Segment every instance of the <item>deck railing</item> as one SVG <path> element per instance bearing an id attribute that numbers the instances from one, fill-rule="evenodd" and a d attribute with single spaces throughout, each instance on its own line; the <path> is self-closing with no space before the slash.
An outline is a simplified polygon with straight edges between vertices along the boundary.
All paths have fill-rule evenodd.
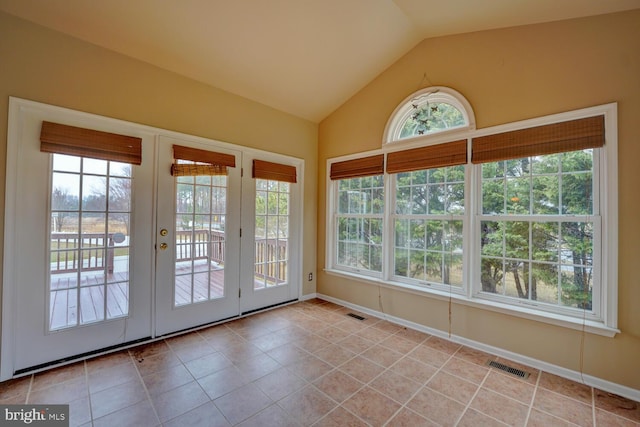
<path id="1" fill-rule="evenodd" d="M 109 274 L 113 274 L 114 258 L 114 246 L 113 233 L 106 234 L 102 233 L 84 233 L 80 235 L 75 233 L 51 232 L 51 273 L 77 272 L 81 265 L 83 271 L 102 270 L 106 267 Z"/>
<path id="2" fill-rule="evenodd" d="M 60 273 L 77 271 L 81 265 L 83 271 L 104 270 L 106 258 L 106 267 L 109 274 L 113 274 L 114 258 L 114 247 L 113 232 L 107 235 L 99 233 L 85 233 L 81 235 L 73 233 L 51 233 L 51 273 Z M 176 232 L 176 262 L 205 259 L 223 266 L 225 261 L 225 231 L 210 230 L 182 230 Z M 269 281 L 280 282 L 286 280 L 287 242 L 282 240 L 257 238 L 255 245 L 255 276 Z"/>
<path id="3" fill-rule="evenodd" d="M 176 231 L 176 261 L 182 261 L 208 259 L 219 264 L 223 264 L 225 259 L 225 235 L 224 231 L 194 230 L 183 230 L 181 231 Z"/>
<path id="4" fill-rule="evenodd" d="M 223 231 L 195 230 L 176 231 L 176 261 L 183 261 L 205 259 L 223 265 L 225 261 L 225 236 Z M 279 282 L 286 280 L 287 241 L 272 239 L 256 238 L 255 249 L 255 273 L 256 277 L 270 281 Z"/>
<path id="5" fill-rule="evenodd" d="M 287 241 L 274 239 L 260 239 L 256 238 L 255 249 L 255 275 L 257 278 L 264 279 L 271 282 L 280 283 L 286 280 Z"/>

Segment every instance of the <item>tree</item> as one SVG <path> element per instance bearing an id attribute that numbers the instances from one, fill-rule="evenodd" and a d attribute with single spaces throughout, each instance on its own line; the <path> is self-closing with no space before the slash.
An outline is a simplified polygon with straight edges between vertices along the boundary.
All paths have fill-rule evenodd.
<path id="1" fill-rule="evenodd" d="M 338 262 L 341 264 L 373 271 L 382 271 L 382 213 L 384 208 L 383 185 L 383 178 L 381 174 L 374 176 L 340 180 L 339 185 L 338 208 Z"/>
<path id="2" fill-rule="evenodd" d="M 74 212 L 71 211 L 77 211 L 78 207 L 78 197 L 70 194 L 67 188 L 55 187 L 52 192 L 52 200 L 51 198 L 52 210 L 53 224 L 56 232 L 62 232 L 66 218 L 73 216 Z"/>
<path id="3" fill-rule="evenodd" d="M 445 284 L 461 284 L 461 275 L 454 283 L 451 272 L 455 269 L 462 272 L 462 219 L 445 220 L 429 217 L 433 215 L 462 215 L 464 211 L 464 166 L 455 166 L 400 173 L 396 176 L 396 213 L 412 219 L 398 218 L 395 224 L 396 251 L 395 258 L 395 274 L 413 279 Z"/>
<path id="4" fill-rule="evenodd" d="M 564 306 L 591 309 L 593 237 L 593 223 L 584 220 L 568 221 L 561 215 L 589 215 L 593 212 L 592 153 L 591 149 L 573 152 L 483 164 L 483 213 L 502 215 L 545 215 L 549 220 L 499 221 L 483 221 L 481 225 L 481 246 L 482 250 L 481 273 L 482 290 L 486 292 L 510 294 L 509 286 L 514 286 L 513 296 L 523 299 L 539 300 Z"/>

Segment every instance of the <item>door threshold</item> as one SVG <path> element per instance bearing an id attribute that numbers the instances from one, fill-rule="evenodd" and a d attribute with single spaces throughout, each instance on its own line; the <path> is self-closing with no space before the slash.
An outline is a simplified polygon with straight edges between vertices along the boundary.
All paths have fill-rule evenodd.
<path id="1" fill-rule="evenodd" d="M 299 302 L 298 298 L 279 303 L 274 304 L 264 307 L 259 308 L 257 309 L 251 310 L 241 313 L 241 316 L 245 316 L 258 313 L 261 312 L 271 310 L 271 309 Z"/>
<path id="2" fill-rule="evenodd" d="M 193 326 L 180 330 L 172 332 L 162 335 L 156 337 L 155 340 L 161 339 L 170 338 L 199 330 L 229 322 L 237 319 L 241 316 L 235 315 L 223 319 L 212 322 L 199 325 Z"/>
<path id="3" fill-rule="evenodd" d="M 145 342 L 150 341 L 152 337 L 147 337 L 107 347 L 60 359 L 22 369 L 16 370 L 13 377 L 14 378 L 50 369 L 54 367 L 62 366 L 70 364 L 70 363 L 88 359 L 97 356 L 113 352 L 125 348 L 133 347 Z"/>

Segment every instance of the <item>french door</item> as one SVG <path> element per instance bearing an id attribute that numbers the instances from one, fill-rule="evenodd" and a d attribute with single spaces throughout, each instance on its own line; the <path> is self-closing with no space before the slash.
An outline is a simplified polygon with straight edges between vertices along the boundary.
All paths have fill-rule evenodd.
<path id="1" fill-rule="evenodd" d="M 156 333 L 160 335 L 229 318 L 296 299 L 299 291 L 295 277 L 299 276 L 300 247 L 299 242 L 299 186 L 294 183 L 254 176 L 256 162 L 289 171 L 289 177 L 274 177 L 291 180 L 296 177 L 296 166 L 263 161 L 250 153 L 160 136 L 158 143 L 158 220 L 156 234 Z M 220 170 L 206 166 L 206 158 L 229 165 Z M 185 170 L 184 175 L 174 172 L 178 169 Z"/>
<path id="2" fill-rule="evenodd" d="M 2 364 L 0 378 L 6 379 L 21 371 L 81 354 L 145 338 L 151 335 L 151 313 L 152 271 L 149 267 L 153 256 L 152 247 L 147 244 L 153 237 L 153 193 L 146 190 L 152 185 L 153 162 L 143 162 L 139 165 L 78 155 L 56 154 L 41 151 L 41 129 L 45 121 L 70 125 L 75 129 L 87 128 L 86 118 L 57 109 L 40 108 L 40 105 L 11 99 L 8 153 L 3 303 Z M 91 130 L 140 137 L 142 158 L 153 159 L 154 135 L 111 121 L 96 119 L 91 121 Z"/>
<path id="3" fill-rule="evenodd" d="M 161 335 L 239 315 L 240 210 L 241 196 L 241 153 L 235 150 L 220 148 L 213 149 L 206 145 L 160 136 L 158 142 L 158 186 L 156 242 L 156 334 Z M 208 156 L 225 159 L 234 166 L 223 166 L 221 170 L 213 170 L 210 165 L 199 160 Z M 175 173 L 177 166 L 192 169 L 183 175 Z M 194 160 L 175 158 L 177 152 L 184 152 Z"/>
<path id="4" fill-rule="evenodd" d="M 242 231 L 241 270 L 240 274 L 241 286 L 241 312 L 246 313 L 297 299 L 299 295 L 298 279 L 301 275 L 299 266 L 301 253 L 300 238 L 300 222 L 296 219 L 300 218 L 300 184 L 296 183 L 298 168 L 293 165 L 264 160 L 265 156 L 254 156 L 246 155 L 243 162 L 244 176 L 243 182 L 242 201 L 243 212 L 250 212 L 250 215 L 243 215 Z"/>
<path id="5" fill-rule="evenodd" d="M 55 362 L 229 318 L 298 298 L 301 274 L 301 191 L 302 161 L 178 134 L 168 136 L 160 130 L 13 98 L 10 102 L 5 223 L 0 380 Z M 91 153 L 61 153 L 42 150 L 43 121 L 82 130 L 140 139 L 140 163 L 98 158 Z M 256 164 L 276 169 L 255 175 Z"/>

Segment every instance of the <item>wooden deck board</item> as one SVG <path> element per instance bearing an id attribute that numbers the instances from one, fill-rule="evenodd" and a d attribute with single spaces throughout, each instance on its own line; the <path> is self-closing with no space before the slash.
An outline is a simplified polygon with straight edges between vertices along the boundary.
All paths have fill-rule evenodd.
<path id="1" fill-rule="evenodd" d="M 52 315 L 50 321 L 50 329 L 52 330 L 64 327 L 71 323 L 70 320 L 74 320 L 74 324 L 76 320 L 68 316 L 73 313 L 75 309 L 75 306 L 68 303 L 74 304 L 75 300 L 75 292 L 72 301 L 69 301 L 69 295 L 70 291 L 66 290 L 59 290 L 51 292 L 50 307 Z"/>
<path id="2" fill-rule="evenodd" d="M 95 287 L 86 287 L 81 289 L 80 294 L 80 323 L 83 324 L 94 322 L 102 318 L 103 306 L 100 300 L 102 295 L 94 295 Z"/>
<path id="3" fill-rule="evenodd" d="M 176 305 L 182 305 L 191 303 L 191 275 L 185 275 L 183 276 L 176 276 L 175 281 L 175 294 L 174 296 Z"/>
<path id="4" fill-rule="evenodd" d="M 109 284 L 107 288 L 109 297 L 107 305 L 108 309 L 108 318 L 120 317 L 127 314 L 129 301 L 128 294 L 128 283 L 116 283 L 114 284 Z"/>
<path id="5" fill-rule="evenodd" d="M 103 320 L 126 316 L 129 311 L 129 285 L 127 272 L 117 272 L 107 275 L 107 284 L 88 286 L 89 282 L 94 284 L 103 279 L 103 272 L 98 272 L 90 277 L 88 273 L 83 274 L 80 298 L 80 311 L 77 306 L 77 287 L 78 279 L 77 274 L 52 275 L 51 281 L 50 304 L 50 319 L 49 326 L 51 330 L 59 329 L 75 325 L 77 321 L 78 310 L 80 315 L 80 324 L 92 323 Z M 196 263 L 193 270 L 189 267 L 176 269 L 175 286 L 175 305 L 182 305 L 191 304 L 191 275 L 186 273 L 194 272 L 194 298 L 193 302 L 197 302 L 224 297 L 225 293 L 224 280 L 224 268 L 211 270 L 210 278 L 206 271 L 206 263 Z M 104 316 L 104 305 L 105 285 L 107 289 L 107 312 Z M 261 283 L 257 281 L 254 286 L 257 290 Z"/>

